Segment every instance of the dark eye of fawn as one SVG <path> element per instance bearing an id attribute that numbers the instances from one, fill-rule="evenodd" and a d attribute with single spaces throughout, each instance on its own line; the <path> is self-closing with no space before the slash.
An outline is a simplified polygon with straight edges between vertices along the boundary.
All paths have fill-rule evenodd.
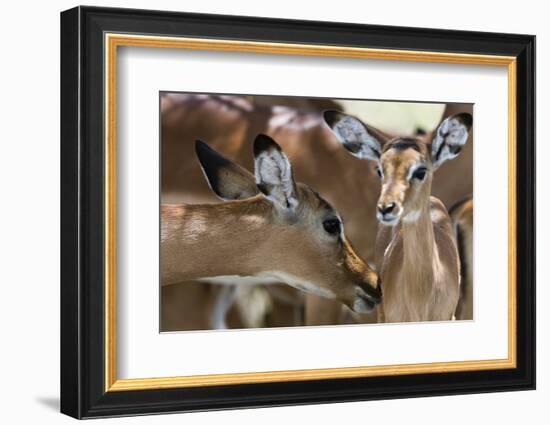
<path id="1" fill-rule="evenodd" d="M 412 176 L 412 178 L 422 181 L 425 177 L 425 176 L 427 169 L 423 167 L 416 170 L 415 171 Z"/>
<path id="2" fill-rule="evenodd" d="M 380 168 L 378 167 L 376 167 L 376 172 L 378 176 L 378 177 L 382 178 L 382 174 Z"/>
<path id="3" fill-rule="evenodd" d="M 326 232 L 330 234 L 335 235 L 340 233 L 340 221 L 336 218 L 332 218 L 328 219 L 323 222 L 323 226 Z"/>

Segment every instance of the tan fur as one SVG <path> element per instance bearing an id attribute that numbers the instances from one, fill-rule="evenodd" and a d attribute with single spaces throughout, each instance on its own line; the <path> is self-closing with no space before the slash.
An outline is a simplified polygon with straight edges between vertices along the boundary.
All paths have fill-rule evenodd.
<path id="1" fill-rule="evenodd" d="M 376 264 L 382 283 L 383 301 L 379 310 L 379 321 L 394 322 L 437 320 L 450 320 L 453 316 L 458 300 L 459 290 L 459 260 L 450 219 L 442 202 L 430 195 L 432 176 L 428 147 L 425 143 L 420 144 L 420 153 L 414 149 L 391 149 L 389 141 L 380 160 L 384 175 L 379 204 L 396 202 L 402 210 L 401 219 L 398 224 L 392 227 L 381 224 L 378 232 L 376 246 L 377 257 Z M 407 180 L 408 170 L 419 163 L 428 164 L 428 171 L 422 184 Z M 405 218 L 411 213 L 419 217 L 408 223 Z"/>
<path id="2" fill-rule="evenodd" d="M 459 203 L 452 208 L 450 212 L 459 249 L 461 264 L 461 277 L 460 296 L 455 315 L 457 320 L 473 320 L 473 252 L 473 201 L 471 198 Z"/>
<path id="3" fill-rule="evenodd" d="M 162 202 L 213 202 L 218 201 L 210 190 L 194 157 L 193 146 L 194 139 L 201 138 L 228 157 L 251 169 L 251 144 L 256 134 L 262 132 L 275 137 L 291 160 L 295 174 L 302 181 L 318 190 L 331 204 L 336 206 L 345 220 L 346 234 L 353 241 L 357 254 L 370 262 L 374 261 L 377 224 L 375 215 L 378 192 L 378 180 L 372 164 L 353 157 L 344 151 L 324 121 L 320 113 L 323 109 L 337 109 L 336 104 L 315 104 L 309 101 L 305 106 L 302 98 L 269 98 L 259 97 L 252 100 L 231 96 L 180 94 L 163 94 L 161 98 L 162 122 Z M 448 206 L 467 195 L 471 190 L 472 144 L 469 140 L 460 156 L 440 169 L 432 187 L 433 193 Z M 307 294 L 306 324 L 331 324 L 349 321 L 368 322 L 376 321 L 376 314 L 353 315 L 351 320 L 346 308 L 342 309 L 341 303 Z M 460 111 L 447 111 L 444 116 L 463 111 L 471 111 L 471 105 L 459 105 Z M 295 99 L 301 100 L 299 104 L 293 103 L 290 107 L 272 106 Z M 465 177 L 456 180 L 457 175 Z"/>
<path id="4" fill-rule="evenodd" d="M 297 184 L 300 205 L 295 217 L 284 217 L 262 194 L 249 199 L 226 202 L 221 204 L 189 205 L 163 205 L 161 211 L 161 281 L 164 286 L 186 281 L 218 276 L 256 276 L 271 272 L 294 276 L 300 281 L 305 281 L 317 287 L 321 293 L 326 293 L 352 308 L 358 296 L 358 289 L 368 287 L 377 288 L 377 275 L 357 255 L 346 239 L 338 241 L 325 233 L 321 224 L 324 218 L 335 214 L 331 207 L 305 185 Z"/>

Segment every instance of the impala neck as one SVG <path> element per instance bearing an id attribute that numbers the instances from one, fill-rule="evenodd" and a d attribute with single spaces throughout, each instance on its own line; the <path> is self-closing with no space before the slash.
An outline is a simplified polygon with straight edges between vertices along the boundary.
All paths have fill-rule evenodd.
<path id="1" fill-rule="evenodd" d="M 184 281 L 210 277 L 229 276 L 254 276 L 262 270 L 261 247 L 273 225 L 273 206 L 260 195 L 249 199 L 207 205 L 166 205 L 162 207 L 161 258 L 163 274 L 162 279 L 163 285 Z"/>
<path id="2" fill-rule="evenodd" d="M 435 241 L 433 225 L 430 213 L 430 204 L 429 195 L 426 195 L 426 201 L 419 207 L 417 219 L 413 221 L 402 220 L 401 226 L 403 242 L 403 264 L 402 275 L 406 277 L 407 284 L 405 289 L 410 293 L 410 297 L 417 296 L 424 301 L 433 287 L 435 274 L 440 267 L 438 251 Z"/>

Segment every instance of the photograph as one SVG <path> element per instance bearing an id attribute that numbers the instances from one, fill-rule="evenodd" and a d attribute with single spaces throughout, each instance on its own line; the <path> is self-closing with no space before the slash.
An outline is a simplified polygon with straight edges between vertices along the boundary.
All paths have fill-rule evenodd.
<path id="1" fill-rule="evenodd" d="M 160 145 L 160 332 L 441 321 L 475 320 L 473 194 L 473 104 L 364 99 L 366 100 L 165 91 L 159 93 Z"/>

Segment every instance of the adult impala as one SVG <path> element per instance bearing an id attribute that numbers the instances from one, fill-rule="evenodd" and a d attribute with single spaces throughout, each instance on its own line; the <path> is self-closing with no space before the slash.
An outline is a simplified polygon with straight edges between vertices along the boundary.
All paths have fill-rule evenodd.
<path id="1" fill-rule="evenodd" d="M 453 206 L 449 212 L 453 223 L 461 264 L 461 279 L 460 296 L 455 315 L 457 320 L 473 320 L 473 219 L 473 199 L 469 197 Z"/>
<path id="2" fill-rule="evenodd" d="M 184 205 L 161 205 L 161 280 L 163 286 L 188 281 L 194 281 L 233 285 L 240 283 L 285 283 L 297 289 L 340 301 L 356 312 L 370 311 L 380 299 L 376 273 L 358 257 L 344 235 L 341 219 L 332 206 L 306 185 L 294 181 L 291 165 L 281 148 L 269 136 L 259 135 L 254 141 L 255 176 L 218 153 L 202 142 L 196 141 L 196 152 L 211 189 L 226 202 L 218 204 Z"/>
<path id="3" fill-rule="evenodd" d="M 377 172 L 383 182 L 375 213 L 380 223 L 376 243 L 376 264 L 382 283 L 383 301 L 379 313 L 379 321 L 386 322 L 437 320 L 449 320 L 453 317 L 459 297 L 460 263 L 450 218 L 443 203 L 438 199 L 430 195 L 433 174 L 444 162 L 457 156 L 467 140 L 472 121 L 472 115 L 464 113 L 453 115 L 442 121 L 428 143 L 418 138 L 387 138 L 380 131 L 352 116 L 335 111 L 326 111 L 323 116 L 344 147 L 356 157 L 375 161 Z"/>

